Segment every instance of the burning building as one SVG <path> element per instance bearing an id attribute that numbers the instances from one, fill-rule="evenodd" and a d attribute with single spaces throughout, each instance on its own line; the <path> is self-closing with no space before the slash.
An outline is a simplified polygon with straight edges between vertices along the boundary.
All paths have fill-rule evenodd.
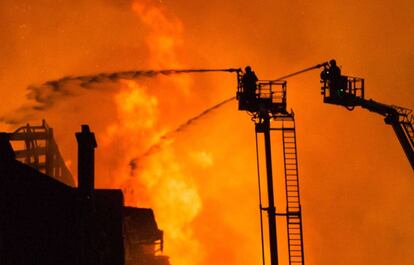
<path id="1" fill-rule="evenodd" d="M 0 264 L 8 265 L 29 264 L 59 264 L 76 265 L 80 264 L 119 265 L 123 264 L 140 265 L 160 265 L 169 264 L 168 257 L 159 254 L 163 247 L 163 231 L 158 229 L 152 209 L 125 207 L 122 191 L 114 189 L 94 189 L 94 149 L 97 147 L 95 137 L 87 125 L 82 125 L 82 131 L 76 134 L 79 147 L 78 178 L 78 188 L 70 187 L 75 183 L 63 162 L 53 138 L 52 131 L 44 122 L 42 126 L 26 126 L 19 129 L 14 133 L 2 133 L 0 139 L 0 259 Z M 23 141 L 25 149 L 13 150 L 12 141 Z"/>

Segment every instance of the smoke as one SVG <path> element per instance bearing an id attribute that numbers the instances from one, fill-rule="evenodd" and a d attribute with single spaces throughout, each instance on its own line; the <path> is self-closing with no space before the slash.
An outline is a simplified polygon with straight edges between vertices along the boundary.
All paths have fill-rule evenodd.
<path id="1" fill-rule="evenodd" d="M 0 116 L 0 121 L 5 123 L 14 125 L 22 123 L 34 118 L 36 112 L 45 111 L 53 107 L 57 101 L 61 101 L 68 97 L 72 97 L 78 95 L 82 89 L 89 90 L 98 90 L 104 88 L 98 84 L 118 82 L 121 80 L 134 80 L 147 77 L 148 78 L 154 77 L 158 75 L 163 75 L 167 76 L 175 74 L 201 73 L 214 72 L 229 72 L 229 73 L 241 71 L 240 69 L 232 68 L 226 69 L 177 69 L 155 70 L 145 70 L 123 71 L 107 73 L 101 73 L 90 75 L 68 76 L 55 80 L 51 80 L 39 85 L 30 85 L 27 89 L 27 99 L 32 103 L 23 105 L 8 115 Z"/>
<path id="2" fill-rule="evenodd" d="M 250 65 L 261 78 L 273 77 L 279 73 L 288 73 L 324 58 L 336 58 L 344 73 L 365 77 L 367 98 L 413 108 L 414 36 L 413 3 L 407 0 L 398 0 L 390 2 L 368 1 L 256 1 L 171 1 L 144 0 L 134 1 L 96 0 L 88 1 L 21 1 L 0 1 L 0 17 L 2 22 L 0 75 L 2 103 L 0 107 L 1 115 L 22 105 L 27 85 L 67 74 L 110 73 L 122 69 L 184 69 L 198 64 L 211 68 L 217 65 Z M 76 145 L 72 133 L 79 129 L 79 124 L 88 122 L 96 133 L 99 144 L 97 151 L 97 187 L 119 188 L 126 178 L 132 180 L 124 185 L 135 189 L 135 194 L 125 194 L 125 200 L 130 205 L 153 208 L 159 225 L 165 232 L 165 250 L 174 265 L 201 264 L 258 264 L 260 255 L 254 154 L 253 127 L 248 117 L 229 108 L 221 109 L 220 114 L 192 123 L 191 132 L 174 134 L 174 144 L 164 141 L 160 150 L 142 160 L 134 178 L 130 178 L 131 169 L 128 163 L 159 141 L 160 137 L 212 103 L 232 93 L 235 85 L 234 78 L 219 78 L 215 75 L 174 75 L 167 78 L 140 79 L 145 86 L 124 103 L 121 99 L 118 107 L 114 107 L 114 98 L 123 82 L 94 83 L 86 88 L 79 87 L 82 81 L 70 82 L 62 87 L 71 96 L 62 96 L 50 87 L 42 94 L 45 101 L 52 92 L 52 108 L 44 103 L 26 104 L 24 112 L 5 116 L 22 120 L 44 117 L 55 128 L 56 136 L 65 158 L 73 160 L 71 168 L 76 169 Z M 414 200 L 413 173 L 391 128 L 384 125 L 382 117 L 357 109 L 353 112 L 321 103 L 317 73 L 288 80 L 288 104 L 294 108 L 296 118 L 303 213 L 306 264 L 410 264 L 414 258 L 412 248 L 414 241 L 414 208 L 408 203 Z M 207 153 L 210 167 L 200 167 L 192 156 Z M 34 104 L 40 109 L 46 107 L 46 111 L 33 110 Z M 279 256 L 286 259 L 286 251 Z"/>
<path id="3" fill-rule="evenodd" d="M 199 114 L 189 119 L 185 122 L 180 125 L 175 129 L 166 133 L 160 137 L 160 140 L 156 143 L 152 145 L 141 155 L 131 160 L 130 163 L 131 170 L 136 170 L 137 168 L 138 161 L 158 151 L 162 148 L 162 144 L 166 141 L 173 137 L 175 134 L 180 132 L 184 130 L 196 121 L 202 118 L 208 114 L 212 111 L 217 109 L 223 106 L 227 103 L 232 101 L 237 98 L 231 97 L 213 106 L 206 109 Z"/>

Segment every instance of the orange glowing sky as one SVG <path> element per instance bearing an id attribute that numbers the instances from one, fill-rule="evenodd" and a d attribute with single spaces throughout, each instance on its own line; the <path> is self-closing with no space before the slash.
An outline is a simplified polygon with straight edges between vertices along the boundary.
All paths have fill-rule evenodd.
<path id="1" fill-rule="evenodd" d="M 337 59 L 344 73 L 364 77 L 366 81 L 366 96 L 377 101 L 414 108 L 414 50 L 414 4 L 409 0 L 384 1 L 269 1 L 110 0 L 38 1 L 0 1 L 0 100 L 0 116 L 13 114 L 13 110 L 26 103 L 26 87 L 63 76 L 136 69 L 241 67 L 250 64 L 260 78 L 271 79 L 333 58 Z M 239 113 L 234 102 L 225 105 L 163 143 L 159 152 L 137 162 L 138 170 L 131 172 L 128 164 L 131 159 L 140 155 L 164 134 L 215 103 L 234 95 L 236 82 L 234 75 L 217 73 L 139 79 L 106 84 L 96 84 L 89 90 L 73 88 L 75 95 L 56 102 L 50 110 L 37 113 L 31 122 L 38 122 L 45 117 L 53 128 L 61 150 L 74 172 L 76 156 L 74 132 L 79 130 L 81 123 L 88 123 L 97 135 L 97 187 L 124 188 L 126 204 L 154 208 L 158 224 L 166 233 L 165 254 L 170 255 L 172 265 L 256 265 L 260 263 L 260 242 L 253 124 L 245 113 Z M 323 104 L 319 87 L 319 73 L 315 71 L 288 81 L 288 104 L 296 113 L 306 264 L 409 264 L 414 258 L 414 174 L 391 128 L 385 125 L 381 117 L 363 110 L 348 111 L 342 108 Z M 0 123 L 2 131 L 14 128 Z M 275 148 L 279 139 L 274 138 Z"/>

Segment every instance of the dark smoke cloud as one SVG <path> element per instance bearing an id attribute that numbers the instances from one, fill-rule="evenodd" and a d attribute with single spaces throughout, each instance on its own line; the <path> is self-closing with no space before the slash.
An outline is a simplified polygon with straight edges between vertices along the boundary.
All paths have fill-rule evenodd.
<path id="1" fill-rule="evenodd" d="M 116 82 L 123 79 L 132 80 L 146 77 L 150 78 L 159 75 L 167 75 L 190 73 L 219 72 L 237 72 L 241 69 L 230 68 L 228 69 L 178 69 L 156 70 L 147 70 L 125 71 L 106 73 L 100 73 L 92 75 L 74 76 L 68 76 L 55 80 L 48 81 L 41 85 L 32 85 L 27 88 L 28 91 L 27 98 L 31 103 L 22 106 L 9 115 L 0 116 L 0 122 L 13 125 L 22 123 L 34 117 L 36 112 L 49 110 L 57 101 L 63 100 L 65 98 L 74 96 L 79 94 L 79 88 L 89 90 L 96 89 L 96 84 L 112 82 Z"/>
<path id="2" fill-rule="evenodd" d="M 138 166 L 138 161 L 153 154 L 162 149 L 162 144 L 167 140 L 171 138 L 177 133 L 181 132 L 184 130 L 194 122 L 210 113 L 211 111 L 215 110 L 236 99 L 236 97 L 232 97 L 222 101 L 211 107 L 206 109 L 202 112 L 195 116 L 189 119 L 185 122 L 180 125 L 175 129 L 171 131 L 168 132 L 159 138 L 161 139 L 156 143 L 150 146 L 144 153 L 137 157 L 132 159 L 129 164 L 131 168 L 131 170 L 136 170 Z"/>

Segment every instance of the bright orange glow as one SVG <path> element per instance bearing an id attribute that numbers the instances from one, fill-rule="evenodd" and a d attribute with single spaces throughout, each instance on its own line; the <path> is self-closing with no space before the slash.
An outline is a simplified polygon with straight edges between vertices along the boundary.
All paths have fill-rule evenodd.
<path id="1" fill-rule="evenodd" d="M 242 0 L 234 1 L 146 0 L 36 1 L 23 0 L 19 1 L 0 1 L 0 56 L 0 114 L 7 114 L 25 102 L 26 86 L 66 76 L 135 69 L 206 68 L 251 66 L 260 79 L 272 79 L 335 57 L 344 73 L 366 78 L 366 96 L 382 102 L 414 108 L 413 88 L 414 4 L 409 0 L 381 1 L 252 1 Z M 38 123 L 43 117 L 52 126 L 60 148 L 72 172 L 76 172 L 76 143 L 73 133 L 79 130 L 80 124 L 88 123 L 97 136 L 96 183 L 98 188 L 123 188 L 127 205 L 153 208 L 160 228 L 165 231 L 165 254 L 171 256 L 171 265 L 260 265 L 260 238 L 254 141 L 254 127 L 247 114 L 238 112 L 236 103 L 230 103 L 193 123 L 185 129 L 160 142 L 163 135 L 217 102 L 234 95 L 236 87 L 234 75 L 214 73 L 164 76 L 95 84 L 88 88 L 73 85 L 66 96 L 58 94 L 52 107 L 46 111 L 36 111 L 28 122 Z M 378 115 L 358 109 L 351 112 L 338 107 L 323 104 L 319 91 L 319 72 L 311 72 L 288 81 L 288 105 L 296 113 L 306 264 L 364 265 L 369 264 L 410 264 L 414 258 L 412 247 L 414 243 L 414 178 L 413 173 L 391 128 Z M 280 161 L 279 135 L 274 137 L 275 161 Z M 151 155 L 142 156 L 150 147 L 159 143 Z M 133 171 L 130 164 L 132 158 L 137 158 Z M 2 130 L 13 130 L 1 123 Z M 281 259 L 286 261 L 286 254 L 281 254 Z M 275 169 L 276 178 L 281 167 Z"/>
<path id="2" fill-rule="evenodd" d="M 164 141 L 159 153 L 137 161 L 137 169 L 126 175 L 125 167 L 128 163 L 121 165 L 120 172 L 124 171 L 124 177 L 128 177 L 121 185 L 124 191 L 126 203 L 132 206 L 151 207 L 155 210 L 160 227 L 165 230 L 166 254 L 170 255 L 171 263 L 179 265 L 190 265 L 202 262 L 203 250 L 199 239 L 194 237 L 193 228 L 191 224 L 198 215 L 202 207 L 201 199 L 196 184 L 192 179 L 182 168 L 185 164 L 184 159 L 176 156 L 172 142 Z M 158 104 L 157 98 L 151 95 L 135 81 L 124 81 L 125 88 L 114 97 L 118 111 L 118 122 L 108 126 L 107 144 L 120 138 L 126 139 L 127 145 L 124 154 L 125 159 L 131 159 L 139 155 L 144 149 L 160 141 L 160 137 L 166 130 L 159 123 L 159 117 L 163 112 Z M 150 53 L 150 66 L 158 68 L 176 68 L 181 66 L 176 55 L 176 48 L 179 44 L 182 28 L 177 19 L 170 20 L 161 5 L 153 4 L 149 1 L 134 1 L 132 7 L 139 17 L 148 27 L 150 31 L 147 43 Z M 189 77 L 177 76 L 167 81 L 166 85 L 179 88 L 175 93 L 182 93 L 189 90 Z M 208 163 L 205 157 L 198 156 L 198 164 L 203 158 L 204 164 Z M 142 137 L 144 141 L 131 140 L 138 136 Z"/>
<path id="3" fill-rule="evenodd" d="M 124 139 L 124 151 L 117 155 L 122 157 L 124 162 L 117 171 L 117 177 L 123 179 L 121 186 L 124 191 L 126 204 L 132 206 L 154 208 L 159 224 L 165 231 L 165 240 L 170 243 L 166 244 L 167 254 L 171 255 L 171 261 L 180 264 L 189 265 L 195 260 L 201 258 L 201 254 L 198 240 L 194 238 L 190 224 L 198 214 L 202 206 L 201 199 L 195 184 L 183 170 L 183 163 L 176 155 L 170 141 L 165 141 L 156 154 L 137 161 L 137 169 L 130 172 L 128 165 L 130 160 L 140 154 L 145 148 L 159 141 L 164 131 L 157 127 L 160 113 L 156 98 L 147 94 L 144 88 L 133 81 L 122 81 L 123 88 L 115 97 L 115 101 L 118 108 L 118 122 L 112 124 L 107 127 L 107 133 L 103 138 L 104 148 L 114 145 L 120 139 Z"/>
<path id="4" fill-rule="evenodd" d="M 131 81 L 125 81 L 129 91 L 123 91 L 118 94 L 115 99 L 116 103 L 119 108 L 121 123 L 134 129 L 144 129 L 153 127 L 156 121 L 157 113 L 157 99 L 152 96 L 146 95 L 135 82 Z M 139 119 L 136 117 L 147 117 L 144 119 Z"/>

